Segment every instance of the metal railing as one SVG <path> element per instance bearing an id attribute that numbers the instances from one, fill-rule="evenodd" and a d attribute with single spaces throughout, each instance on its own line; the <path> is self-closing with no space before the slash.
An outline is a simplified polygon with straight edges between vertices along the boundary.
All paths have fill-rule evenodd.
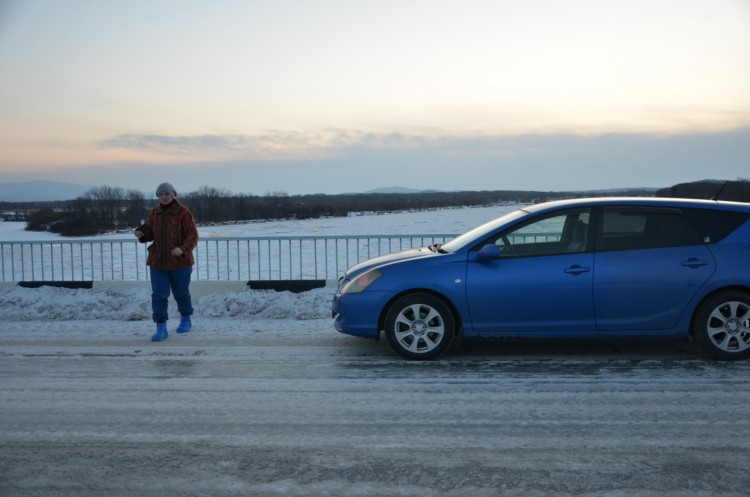
<path id="1" fill-rule="evenodd" d="M 293 236 L 285 237 L 234 237 L 201 239 L 194 253 L 196 261 L 192 279 L 212 281 L 226 281 L 336 279 L 350 266 L 373 257 L 393 252 L 448 241 L 456 234 L 435 234 L 428 235 Z M 68 240 L 0 242 L 0 282 L 36 281 L 141 281 L 149 279 L 149 272 L 145 264 L 147 253 L 146 245 L 133 240 L 121 239 L 103 239 L 99 240 Z"/>

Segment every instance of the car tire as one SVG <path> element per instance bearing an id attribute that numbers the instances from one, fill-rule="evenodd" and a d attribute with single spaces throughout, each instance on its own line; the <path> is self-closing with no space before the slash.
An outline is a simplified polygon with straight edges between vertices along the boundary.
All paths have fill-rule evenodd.
<path id="1" fill-rule="evenodd" d="M 693 335 L 697 342 L 706 353 L 714 358 L 726 360 L 740 360 L 750 357 L 750 295 L 743 292 L 729 291 L 717 294 L 708 299 L 699 306 L 693 322 Z"/>
<path id="2" fill-rule="evenodd" d="M 385 335 L 391 348 L 402 357 L 415 360 L 427 360 L 436 358 L 446 352 L 452 344 L 455 334 L 455 319 L 449 307 L 440 299 L 432 295 L 423 293 L 417 293 L 404 296 L 395 301 L 388 309 L 384 319 Z"/>

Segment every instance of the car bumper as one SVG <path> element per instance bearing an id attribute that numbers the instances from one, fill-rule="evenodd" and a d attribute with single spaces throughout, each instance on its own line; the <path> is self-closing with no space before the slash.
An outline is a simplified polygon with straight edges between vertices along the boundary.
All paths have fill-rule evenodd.
<path id="1" fill-rule="evenodd" d="M 378 325 L 381 312 L 384 306 L 393 294 L 389 292 L 369 292 L 365 291 L 357 294 L 335 294 L 332 305 L 332 314 L 334 318 L 334 328 L 344 334 L 377 339 L 380 332 Z"/>

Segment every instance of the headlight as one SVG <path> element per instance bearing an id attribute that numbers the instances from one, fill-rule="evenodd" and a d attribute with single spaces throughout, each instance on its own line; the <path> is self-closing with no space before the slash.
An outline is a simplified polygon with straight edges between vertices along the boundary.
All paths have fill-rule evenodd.
<path id="1" fill-rule="evenodd" d="M 349 294 L 362 292 L 375 281 L 382 276 L 383 273 L 377 269 L 373 269 L 358 276 L 348 283 L 341 289 L 341 294 Z"/>

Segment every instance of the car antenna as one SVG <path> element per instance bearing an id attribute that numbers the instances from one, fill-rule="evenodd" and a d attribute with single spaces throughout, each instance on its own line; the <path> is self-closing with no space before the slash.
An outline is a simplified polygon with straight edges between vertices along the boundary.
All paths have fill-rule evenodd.
<path id="1" fill-rule="evenodd" d="M 717 192 L 717 193 L 710 198 L 710 200 L 717 201 L 718 201 L 719 197 L 724 190 L 725 188 L 730 182 L 729 180 L 728 180 L 723 183 L 721 187 Z"/>

